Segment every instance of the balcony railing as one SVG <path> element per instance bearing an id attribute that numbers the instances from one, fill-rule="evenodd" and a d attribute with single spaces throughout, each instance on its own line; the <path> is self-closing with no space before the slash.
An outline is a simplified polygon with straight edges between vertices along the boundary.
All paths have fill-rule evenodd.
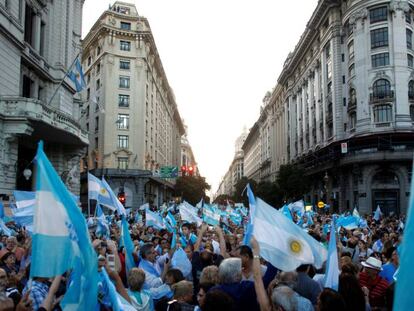
<path id="1" fill-rule="evenodd" d="M 386 91 L 388 92 L 384 92 L 372 93 L 370 95 L 370 103 L 386 102 L 393 101 L 394 99 L 394 91 Z"/>
<path id="2" fill-rule="evenodd" d="M 7 117 L 22 117 L 37 121 L 41 121 L 61 130 L 68 132 L 79 138 L 83 143 L 88 144 L 88 134 L 80 128 L 79 124 L 72 116 L 65 113 L 56 108 L 45 105 L 42 101 L 32 98 L 27 98 L 15 96 L 0 96 L 0 111 Z"/>

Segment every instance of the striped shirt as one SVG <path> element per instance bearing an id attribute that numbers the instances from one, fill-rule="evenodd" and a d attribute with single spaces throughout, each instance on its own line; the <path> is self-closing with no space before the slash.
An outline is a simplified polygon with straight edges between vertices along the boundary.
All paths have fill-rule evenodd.
<path id="1" fill-rule="evenodd" d="M 386 305 L 385 296 L 386 298 L 386 291 L 389 285 L 387 281 L 378 275 L 372 280 L 366 272 L 361 272 L 359 275 L 359 280 L 361 287 L 367 287 L 369 291 L 369 299 L 371 307 L 385 307 Z"/>

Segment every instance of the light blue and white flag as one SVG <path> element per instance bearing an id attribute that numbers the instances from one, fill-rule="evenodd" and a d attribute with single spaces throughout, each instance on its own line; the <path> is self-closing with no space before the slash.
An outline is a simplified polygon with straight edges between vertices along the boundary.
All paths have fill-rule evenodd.
<path id="1" fill-rule="evenodd" d="M 27 231 L 31 233 L 33 232 L 34 212 L 34 205 L 27 205 L 26 207 L 18 208 L 12 210 L 13 215 L 12 217 L 15 222 L 26 229 Z"/>
<path id="2" fill-rule="evenodd" d="M 186 254 L 184 250 L 180 247 L 175 251 L 171 260 L 172 269 L 173 268 L 180 270 L 183 274 L 186 279 L 191 273 L 192 269 L 192 265 Z"/>
<path id="3" fill-rule="evenodd" d="M 339 271 L 338 258 L 336 240 L 335 219 L 334 215 L 331 224 L 330 237 L 328 251 L 328 256 L 325 276 L 324 281 L 324 287 L 333 289 L 337 291 L 339 283 L 339 276 L 340 272 Z"/>
<path id="4" fill-rule="evenodd" d="M 378 205 L 374 215 L 373 218 L 374 220 L 379 221 L 381 217 L 382 213 L 379 205 Z"/>
<path id="5" fill-rule="evenodd" d="M 357 218 L 360 218 L 360 215 L 356 207 L 353 209 L 353 211 L 352 215 Z"/>
<path id="6" fill-rule="evenodd" d="M 293 220 L 291 212 L 286 204 L 281 208 L 281 211 L 283 214 L 284 215 L 293 222 Z"/>
<path id="7" fill-rule="evenodd" d="M 83 70 L 78 57 L 75 61 L 74 65 L 72 69 L 68 74 L 68 76 L 70 79 L 75 84 L 76 92 L 79 92 L 83 90 L 86 86 Z"/>
<path id="8" fill-rule="evenodd" d="M 113 311 L 131 311 L 136 310 L 133 306 L 126 301 L 123 297 L 118 294 L 116 290 L 114 285 L 110 279 L 105 269 L 104 267 L 100 273 L 103 275 L 103 280 L 106 284 L 106 286 L 108 289 L 108 294 L 109 298 L 112 308 Z M 84 309 L 87 310 L 93 310 L 91 309 Z"/>
<path id="9" fill-rule="evenodd" d="M 296 213 L 300 218 L 303 214 L 304 216 L 305 208 L 304 201 L 302 200 L 300 200 L 293 203 L 290 203 L 288 206 L 289 210 L 293 213 Z"/>
<path id="10" fill-rule="evenodd" d="M 215 208 L 211 206 L 212 207 L 205 207 L 203 210 L 203 221 L 208 224 L 212 226 L 217 226 L 220 222 L 220 214 L 216 210 Z"/>
<path id="11" fill-rule="evenodd" d="M 146 226 L 148 227 L 152 226 L 156 229 L 159 230 L 166 229 L 163 219 L 158 213 L 154 212 L 153 213 L 150 209 L 146 209 L 145 211 L 146 215 Z"/>
<path id="12" fill-rule="evenodd" d="M 102 179 L 102 187 L 100 195 L 98 199 L 99 203 L 106 206 L 112 210 L 116 210 L 117 211 L 119 215 L 126 216 L 126 212 L 125 208 L 114 193 L 109 185 L 104 178 L 103 176 Z"/>
<path id="13" fill-rule="evenodd" d="M 98 178 L 93 175 L 89 173 L 88 174 L 88 199 L 91 200 L 98 200 L 101 190 L 103 187 L 101 182 Z"/>
<path id="14" fill-rule="evenodd" d="M 96 207 L 96 213 L 97 225 L 96 234 L 99 236 L 109 238 L 110 234 L 110 231 L 108 223 L 106 217 L 101 208 L 99 204 L 97 204 Z"/>
<path id="15" fill-rule="evenodd" d="M 260 246 L 260 255 L 267 261 L 277 268 L 283 271 L 292 271 L 302 264 L 312 264 L 319 269 L 327 257 L 327 252 L 323 245 L 314 239 L 280 212 L 275 209 L 260 199 L 256 197 L 256 204 L 255 215 L 253 218 L 253 234 Z"/>
<path id="16" fill-rule="evenodd" d="M 248 199 L 249 203 L 249 219 L 244 235 L 243 241 L 243 245 L 247 245 L 250 246 L 250 242 L 253 232 L 254 220 L 255 216 L 256 204 L 256 200 L 249 184 L 246 185 Z"/>
<path id="17" fill-rule="evenodd" d="M 166 219 L 170 225 L 174 228 L 177 226 L 177 223 L 174 217 L 171 213 L 172 212 L 168 212 L 166 218 Z"/>
<path id="18" fill-rule="evenodd" d="M 141 211 L 145 210 L 149 208 L 150 208 L 150 207 L 149 203 L 145 203 L 143 204 L 139 207 L 140 212 Z"/>
<path id="19" fill-rule="evenodd" d="M 197 210 L 189 204 L 186 202 L 184 202 L 178 206 L 181 218 L 182 221 L 186 221 L 190 223 L 196 223 L 198 227 L 199 226 L 202 224 L 202 220 L 199 216 L 198 218 Z"/>
<path id="20" fill-rule="evenodd" d="M 80 264 L 76 269 L 81 269 L 80 274 L 82 275 L 75 287 L 79 289 L 80 294 L 77 301 L 73 300 L 72 291 L 68 297 L 65 296 L 61 304 L 64 310 L 95 310 L 97 303 L 97 284 L 98 280 L 97 269 L 97 258 L 91 243 L 85 219 L 69 192 L 43 151 L 43 142 L 40 141 L 36 156 L 36 201 L 33 230 L 31 267 L 30 272 L 30 277 L 44 277 L 48 278 L 60 275 L 75 267 L 75 258 L 80 258 Z"/>
<path id="21" fill-rule="evenodd" d="M 359 224 L 359 219 L 356 218 L 356 217 L 349 215 L 350 216 L 345 216 L 341 215 L 338 219 L 336 223 L 337 228 L 343 227 L 348 230 L 352 230 L 358 228 Z"/>
<path id="22" fill-rule="evenodd" d="M 36 202 L 36 193 L 31 191 L 20 191 L 14 190 L 13 193 L 15 200 L 15 201 L 17 208 L 32 207 L 32 208 L 35 206 Z"/>
<path id="23" fill-rule="evenodd" d="M 411 290 L 414 277 L 414 271 L 413 267 L 414 259 L 414 246 L 413 248 L 414 235 L 414 174 L 412 174 L 409 205 L 407 209 L 407 220 L 405 226 L 403 238 L 399 260 L 400 265 L 397 277 L 393 306 L 393 310 L 412 310 L 414 305 L 414 296 Z"/>
<path id="24" fill-rule="evenodd" d="M 130 234 L 127 221 L 126 221 L 125 217 L 122 217 L 121 239 L 121 240 L 125 250 L 125 261 L 127 272 L 129 271 L 136 266 L 133 255 L 134 249 L 134 245 L 132 240 Z"/>
<path id="25" fill-rule="evenodd" d="M 201 201 L 196 204 L 196 208 L 199 209 L 203 208 L 204 204 L 204 198 L 203 198 L 200 200 Z"/>

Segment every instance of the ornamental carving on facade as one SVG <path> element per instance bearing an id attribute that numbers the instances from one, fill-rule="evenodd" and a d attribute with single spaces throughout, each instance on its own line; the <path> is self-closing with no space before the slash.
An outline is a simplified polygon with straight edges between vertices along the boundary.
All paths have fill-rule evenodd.
<path id="1" fill-rule="evenodd" d="M 349 23 L 350 25 L 355 26 L 357 21 L 360 19 L 362 20 L 362 25 L 364 22 L 364 21 L 368 16 L 368 10 L 365 8 L 358 11 L 357 11 L 350 16 Z"/>
<path id="2" fill-rule="evenodd" d="M 407 13 L 410 11 L 410 7 L 407 1 L 401 0 L 392 0 L 390 3 L 390 11 L 395 13 L 396 11 L 400 10 L 406 13 Z"/>

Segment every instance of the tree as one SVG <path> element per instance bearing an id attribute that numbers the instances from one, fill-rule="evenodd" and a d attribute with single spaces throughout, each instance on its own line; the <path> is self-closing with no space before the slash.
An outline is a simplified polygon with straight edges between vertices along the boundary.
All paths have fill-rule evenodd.
<path id="1" fill-rule="evenodd" d="M 236 183 L 235 187 L 235 191 L 233 195 L 233 198 L 234 202 L 238 203 L 242 203 L 245 205 L 243 206 L 248 206 L 248 200 L 247 193 L 248 192 L 244 191 L 248 183 L 250 186 L 254 194 L 256 194 L 257 188 L 257 184 L 255 180 L 251 179 L 248 178 L 244 176 Z"/>
<path id="2" fill-rule="evenodd" d="M 266 182 L 260 182 L 257 187 L 257 189 L 256 196 L 259 197 L 267 203 L 272 206 L 276 208 L 280 207 L 283 200 L 281 193 L 280 195 L 280 190 L 276 182 L 270 182 L 264 181 Z"/>
<path id="3" fill-rule="evenodd" d="M 205 178 L 200 176 L 183 176 L 177 178 L 175 188 L 175 192 L 174 190 L 176 196 L 181 196 L 183 200 L 188 202 L 193 205 L 197 204 L 201 199 L 205 197 L 205 191 L 210 189 L 211 187 L 205 180 Z"/>
<path id="4" fill-rule="evenodd" d="M 283 200 L 298 200 L 302 198 L 305 193 L 309 191 L 310 187 L 310 182 L 309 177 L 305 175 L 305 170 L 296 165 L 292 164 L 285 165 L 280 166 L 276 181 L 280 192 L 280 194 Z"/>

